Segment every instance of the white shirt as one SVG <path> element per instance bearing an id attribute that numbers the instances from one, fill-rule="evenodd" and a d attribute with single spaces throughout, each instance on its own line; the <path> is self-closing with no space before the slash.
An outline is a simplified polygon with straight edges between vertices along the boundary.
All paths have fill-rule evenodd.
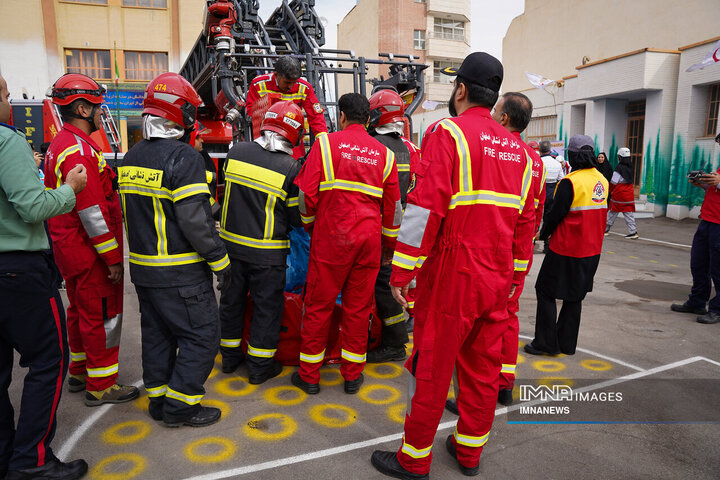
<path id="1" fill-rule="evenodd" d="M 561 163 L 554 158 L 550 155 L 546 155 L 540 158 L 542 160 L 546 170 L 546 183 L 551 184 L 559 182 L 564 176 L 564 171 Z"/>

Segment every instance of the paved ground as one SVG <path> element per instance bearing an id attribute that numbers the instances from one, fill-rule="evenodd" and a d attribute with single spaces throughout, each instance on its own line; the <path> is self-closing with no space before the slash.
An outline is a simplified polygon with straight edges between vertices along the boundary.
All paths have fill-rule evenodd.
<path id="1" fill-rule="evenodd" d="M 530 415 L 520 410 L 528 401 L 497 410 L 495 423 L 481 460 L 481 478 L 614 479 L 720 479 L 720 325 L 698 325 L 692 315 L 671 313 L 669 304 L 684 300 L 690 288 L 689 247 L 697 222 L 659 218 L 638 221 L 641 240 L 624 240 L 624 223 L 620 219 L 606 240 L 594 290 L 584 302 L 578 354 L 570 357 L 535 357 L 519 354 L 519 379 L 534 385 L 569 385 L 588 393 L 622 393 L 622 402 L 574 402 L 570 415 Z M 223 408 L 224 418 L 213 427 L 197 429 L 168 429 L 149 419 L 145 395 L 132 404 L 90 408 L 83 406 L 81 394 L 64 393 L 58 415 L 59 421 L 54 447 L 61 458 L 86 458 L 91 465 L 90 479 L 217 479 L 221 478 L 304 479 L 381 479 L 368 460 L 373 449 L 397 449 L 405 411 L 407 375 L 399 363 L 367 366 L 365 385 L 358 396 L 344 395 L 337 366 L 324 366 L 321 395 L 309 396 L 290 386 L 288 366 L 280 377 L 258 387 L 247 384 L 244 367 L 231 377 L 219 372 L 219 363 L 206 384 L 206 404 Z M 128 282 L 125 299 L 125 323 L 121 347 L 120 381 L 141 384 L 139 315 L 134 290 Z M 452 430 L 455 417 L 446 412 L 436 438 L 431 476 L 436 479 L 463 478 L 444 448 L 444 439 Z M 533 336 L 535 305 L 533 284 L 543 256 L 538 253 L 522 298 L 520 314 L 521 345 Z M 19 399 L 22 371 L 18 366 L 11 390 L 14 401 Z M 565 403 L 541 403 L 536 406 L 569 405 Z"/>

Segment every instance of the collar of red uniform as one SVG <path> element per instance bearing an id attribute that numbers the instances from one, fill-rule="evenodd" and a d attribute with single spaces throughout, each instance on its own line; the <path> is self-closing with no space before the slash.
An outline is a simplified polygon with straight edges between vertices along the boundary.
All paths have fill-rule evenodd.
<path id="1" fill-rule="evenodd" d="M 89 145 L 99 153 L 101 149 L 95 142 L 91 137 L 81 130 L 67 122 L 63 124 L 63 128 L 73 134 L 79 136 L 83 140 L 89 144 Z"/>
<path id="2" fill-rule="evenodd" d="M 343 130 L 346 131 L 361 131 L 366 132 L 364 125 L 356 123 L 354 123 L 349 125 Z"/>
<path id="3" fill-rule="evenodd" d="M 493 118 L 491 116 L 490 109 L 480 106 L 477 106 L 469 108 L 460 115 L 467 115 L 469 114 L 474 115 L 478 115 L 489 118 Z"/>
<path id="4" fill-rule="evenodd" d="M 521 140 L 521 132 L 514 131 L 509 133 L 514 136 L 514 137 Z"/>

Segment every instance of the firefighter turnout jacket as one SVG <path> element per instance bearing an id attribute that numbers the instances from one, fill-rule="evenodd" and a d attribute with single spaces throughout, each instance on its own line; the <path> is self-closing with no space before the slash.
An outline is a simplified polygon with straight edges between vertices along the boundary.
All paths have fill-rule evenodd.
<path id="1" fill-rule="evenodd" d="M 298 188 L 293 182 L 300 168 L 300 163 L 287 153 L 267 151 L 256 142 L 244 142 L 236 144 L 229 152 L 224 169 L 226 186 L 221 218 L 220 237 L 225 241 L 230 257 L 259 265 L 285 265 L 290 246 L 288 235 L 291 226 L 301 226 L 298 208 Z"/>
<path id="2" fill-rule="evenodd" d="M 419 160 L 419 151 L 415 145 L 407 139 L 396 134 L 378 134 L 376 133 L 371 135 L 381 143 L 394 152 L 396 165 L 398 173 L 398 177 L 401 199 L 401 203 L 404 209 L 407 202 L 407 193 L 410 181 L 410 177 L 411 165 L 415 165 Z"/>
<path id="3" fill-rule="evenodd" d="M 209 192 L 203 160 L 198 152 L 185 143 L 172 139 L 154 139 L 140 141 L 125 156 L 119 170 L 119 183 L 130 251 L 130 270 L 132 283 L 148 287 L 173 287 L 193 284 L 210 275 L 210 270 L 218 272 L 228 267 L 229 261 L 224 244 L 218 237 L 210 211 Z"/>

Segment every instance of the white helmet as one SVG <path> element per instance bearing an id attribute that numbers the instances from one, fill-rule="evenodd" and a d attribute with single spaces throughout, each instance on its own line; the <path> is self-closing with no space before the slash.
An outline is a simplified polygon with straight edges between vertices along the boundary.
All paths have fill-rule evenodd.
<path id="1" fill-rule="evenodd" d="M 629 157 L 631 156 L 629 148 L 625 147 L 618 149 L 617 155 L 621 157 Z"/>

